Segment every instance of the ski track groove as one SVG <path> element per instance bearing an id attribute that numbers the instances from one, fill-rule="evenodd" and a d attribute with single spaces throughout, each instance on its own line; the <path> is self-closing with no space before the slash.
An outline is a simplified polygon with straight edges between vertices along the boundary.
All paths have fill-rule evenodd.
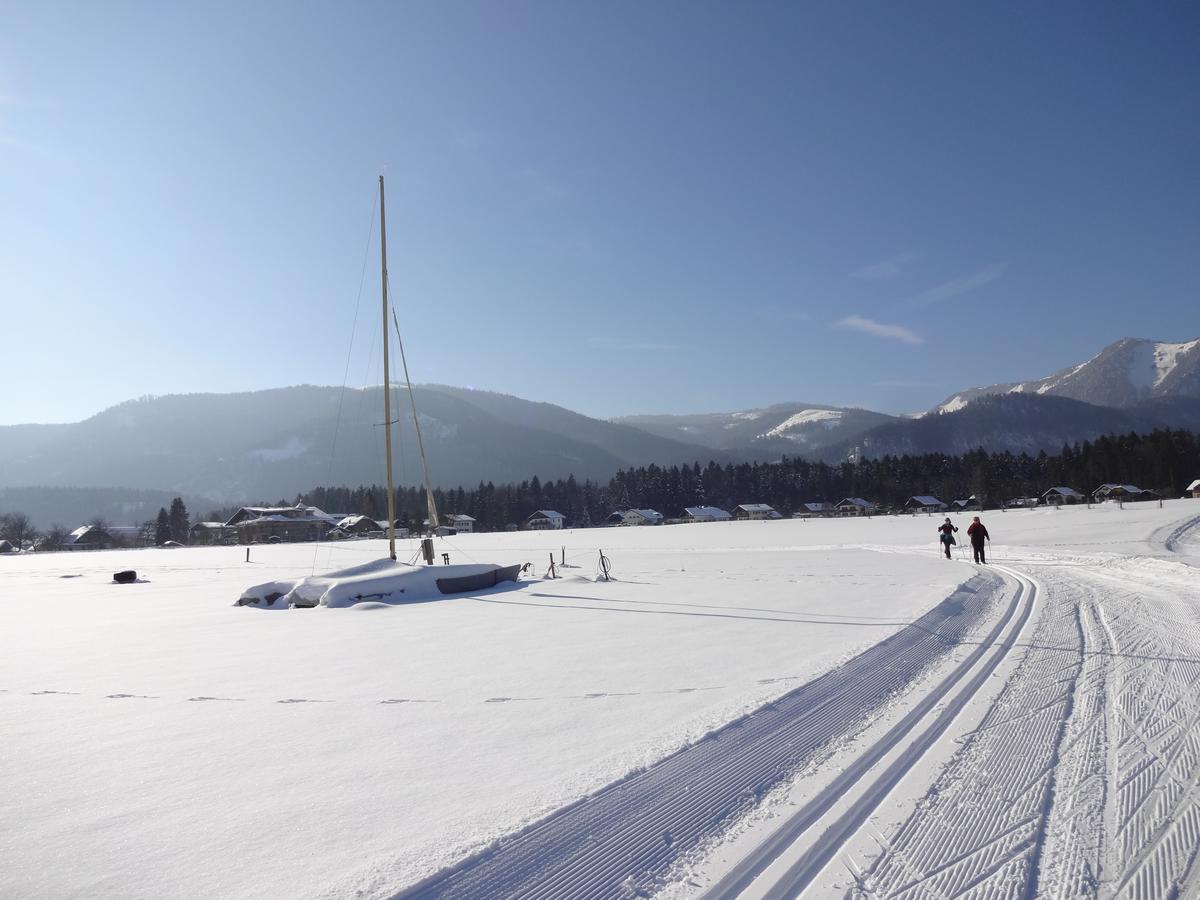
<path id="1" fill-rule="evenodd" d="M 853 736 L 873 714 L 936 665 L 955 646 L 964 643 L 994 615 L 1002 583 L 998 576 L 981 572 L 923 617 L 842 665 L 664 759 L 557 812 L 489 848 L 394 895 L 397 900 L 439 898 L 600 898 L 646 896 L 662 884 L 672 867 L 689 851 L 719 835 L 738 815 L 757 805 L 765 794 L 820 757 L 832 745 Z M 1017 613 L 1015 597 L 1002 624 Z M 985 641 L 972 653 L 983 653 L 989 642 Z"/>
<path id="2" fill-rule="evenodd" d="M 936 896 L 946 898 L 1094 897 L 1135 900 L 1200 896 L 1200 658 L 1200 611 L 1193 572 L 1180 561 L 1099 558 L 1092 566 L 1047 567 L 1040 572 L 1046 597 L 1023 658 L 978 727 L 967 736 L 908 819 L 878 841 L 880 853 L 845 894 L 847 898 L 882 900 Z M 1184 534 L 1200 525 L 1198 517 L 1173 530 L 1165 543 L 1173 550 Z M 1035 760 L 1040 763 L 1025 790 L 1008 791 Z M 1004 846 L 1010 847 L 1008 858 L 997 867 Z"/>

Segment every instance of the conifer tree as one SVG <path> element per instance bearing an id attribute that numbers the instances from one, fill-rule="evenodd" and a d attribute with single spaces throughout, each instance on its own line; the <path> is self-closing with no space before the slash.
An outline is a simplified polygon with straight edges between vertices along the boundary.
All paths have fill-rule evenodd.
<path id="1" fill-rule="evenodd" d="M 179 497 L 172 499 L 169 515 L 170 539 L 180 543 L 186 543 L 188 539 L 190 526 L 189 515 L 183 500 Z"/>
<path id="2" fill-rule="evenodd" d="M 172 539 L 171 523 L 170 516 L 165 508 L 160 508 L 156 521 L 155 530 L 154 541 L 156 545 L 162 545 L 167 541 Z"/>

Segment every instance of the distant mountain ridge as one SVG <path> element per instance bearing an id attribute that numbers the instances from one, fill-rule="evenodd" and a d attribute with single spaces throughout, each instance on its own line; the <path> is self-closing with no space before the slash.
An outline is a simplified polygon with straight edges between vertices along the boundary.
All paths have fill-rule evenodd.
<path id="1" fill-rule="evenodd" d="M 951 412 L 900 421 L 876 428 L 856 439 L 826 449 L 820 457 L 830 463 L 851 458 L 874 458 L 932 453 L 956 455 L 980 448 L 993 452 L 1029 453 L 1057 452 L 1064 446 L 1095 439 L 1106 434 L 1147 433 L 1158 428 L 1181 428 L 1200 432 L 1200 398 L 1180 397 L 1154 399 L 1135 407 L 1120 408 L 1100 406 L 1054 394 L 986 394 Z"/>
<path id="2" fill-rule="evenodd" d="M 357 389 L 300 386 L 248 393 L 175 395 L 128 401 L 76 424 L 0 426 L 0 488 L 43 486 L 151 489 L 210 499 L 215 504 L 290 497 L 317 485 L 382 483 L 384 468 L 381 388 Z M 561 407 L 488 392 L 427 385 L 414 388 L 433 480 L 439 487 L 568 477 L 606 479 L 619 469 L 653 462 L 667 465 L 732 459 L 720 452 L 574 413 Z M 420 482 L 419 456 L 407 398 L 393 390 L 396 483 L 412 485 Z"/>
<path id="3" fill-rule="evenodd" d="M 936 452 L 957 453 L 983 446 L 990 451 L 1047 452 L 1104 434 L 1172 427 L 1200 430 L 1200 339 L 1174 344 L 1126 337 L 1087 360 L 1039 380 L 964 389 L 916 420 L 860 409 L 810 403 L 788 403 L 734 412 L 593 419 L 558 406 L 492 392 L 439 385 L 414 386 L 433 482 L 440 488 L 568 477 L 605 481 L 618 470 L 637 466 L 773 461 L 787 455 L 838 463 L 851 458 Z M 245 393 L 172 395 L 129 401 L 72 424 L 0 426 L 0 513 L 21 498 L 41 497 L 62 516 L 72 508 L 62 489 L 112 489 L 117 494 L 78 493 L 80 522 L 105 509 L 140 515 L 165 496 L 184 495 L 190 507 L 292 498 L 316 486 L 379 484 L 383 479 L 382 389 L 346 389 L 308 385 Z M 396 484 L 415 486 L 420 480 L 417 444 L 406 397 L 393 393 Z"/>
<path id="4" fill-rule="evenodd" d="M 971 388 L 954 394 L 934 409 L 934 413 L 954 412 L 980 397 L 998 394 L 1034 394 L 1066 397 L 1095 405 L 1125 408 L 1156 398 L 1188 396 L 1200 397 L 1200 338 L 1179 344 L 1132 338 L 1125 338 L 1106 347 L 1091 359 L 1043 378 L 1030 381 Z"/>

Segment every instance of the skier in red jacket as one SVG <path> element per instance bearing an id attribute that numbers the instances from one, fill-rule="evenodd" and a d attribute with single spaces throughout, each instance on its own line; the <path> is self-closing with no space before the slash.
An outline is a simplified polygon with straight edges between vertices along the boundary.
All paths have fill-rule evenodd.
<path id="1" fill-rule="evenodd" d="M 985 540 L 990 542 L 990 536 L 986 528 L 981 522 L 979 516 L 975 516 L 972 523 L 967 530 L 972 546 L 974 557 L 976 563 L 986 564 L 985 553 Z"/>

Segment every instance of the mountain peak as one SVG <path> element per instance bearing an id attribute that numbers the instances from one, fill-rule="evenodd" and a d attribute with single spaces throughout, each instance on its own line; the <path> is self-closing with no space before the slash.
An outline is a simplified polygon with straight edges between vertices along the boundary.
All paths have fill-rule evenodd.
<path id="1" fill-rule="evenodd" d="M 1200 338 L 1176 343 L 1127 336 L 1107 346 L 1090 359 L 1043 378 L 1030 381 L 977 387 L 956 393 L 934 409 L 934 413 L 956 412 L 980 397 L 999 394 L 1020 393 L 1061 396 L 1101 406 L 1130 407 L 1151 399 L 1200 396 Z"/>

